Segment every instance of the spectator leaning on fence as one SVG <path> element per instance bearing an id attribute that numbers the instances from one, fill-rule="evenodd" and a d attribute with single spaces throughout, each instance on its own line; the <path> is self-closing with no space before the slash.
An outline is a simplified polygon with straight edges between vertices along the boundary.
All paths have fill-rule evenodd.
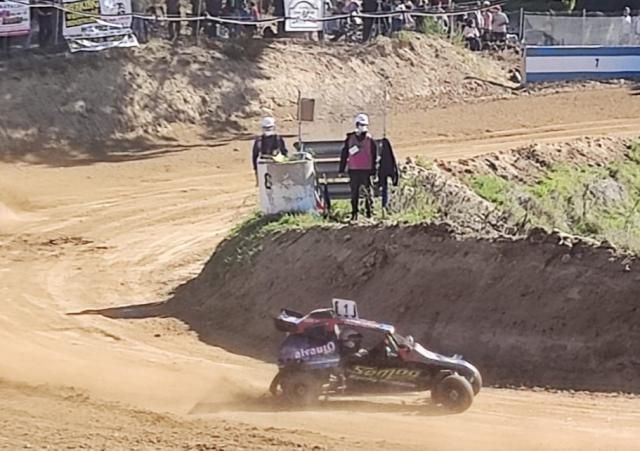
<path id="1" fill-rule="evenodd" d="M 54 34 L 55 9 L 48 6 L 42 6 L 35 8 L 35 14 L 37 18 L 38 26 L 38 44 L 40 48 L 45 48 L 50 45 Z M 45 4 L 45 2 L 40 2 L 35 0 L 31 3 L 41 4 Z"/>
<path id="2" fill-rule="evenodd" d="M 147 21 L 138 17 L 132 17 L 132 30 L 134 34 L 140 43 L 146 43 L 148 40 L 148 25 Z M 145 15 L 145 8 L 143 4 L 143 0 L 132 0 L 131 3 L 132 7 L 132 11 L 134 15 Z"/>
<path id="3" fill-rule="evenodd" d="M 482 39 L 485 41 L 492 41 L 493 12 L 490 8 L 490 1 L 484 1 L 483 5 L 483 9 L 482 16 L 483 20 L 482 22 L 483 28 L 481 29 Z"/>
<path id="4" fill-rule="evenodd" d="M 478 1 L 476 7 L 477 5 L 477 10 L 473 11 L 470 16 L 479 32 L 481 34 L 484 28 L 484 19 L 483 17 L 481 7 L 482 9 L 482 2 Z"/>
<path id="5" fill-rule="evenodd" d="M 222 9 L 222 0 L 205 0 L 206 11 L 209 16 L 216 17 L 220 17 Z M 214 21 L 207 21 L 207 36 L 210 38 L 217 38 L 218 34 L 218 23 Z"/>
<path id="6" fill-rule="evenodd" d="M 467 19 L 463 31 L 463 36 L 467 44 L 472 51 L 480 51 L 482 47 L 480 36 L 480 32 L 476 26 L 473 19 Z"/>
<path id="7" fill-rule="evenodd" d="M 492 24 L 493 38 L 496 41 L 501 42 L 505 42 L 507 37 L 507 32 L 509 21 L 508 17 L 502 10 L 501 6 L 496 6 L 494 10 L 493 20 Z"/>
<path id="8" fill-rule="evenodd" d="M 166 10 L 168 18 L 180 18 L 181 15 L 180 4 L 179 0 L 166 0 Z M 181 29 L 181 20 L 171 20 L 168 23 L 169 40 L 173 41 L 177 41 L 180 35 Z"/>
<path id="9" fill-rule="evenodd" d="M 367 42 L 370 38 L 374 22 L 374 18 L 367 17 L 369 18 L 363 18 L 363 42 Z M 371 14 L 376 12 L 378 8 L 378 4 L 377 0 L 363 0 L 362 7 L 362 12 L 366 14 Z"/>

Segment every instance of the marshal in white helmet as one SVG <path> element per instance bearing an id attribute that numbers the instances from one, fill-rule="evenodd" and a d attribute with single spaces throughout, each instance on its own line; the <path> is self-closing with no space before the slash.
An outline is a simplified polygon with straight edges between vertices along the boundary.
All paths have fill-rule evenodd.
<path id="1" fill-rule="evenodd" d="M 271 116 L 267 116 L 261 119 L 261 135 L 256 138 L 253 145 L 252 154 L 252 160 L 254 172 L 257 172 L 257 162 L 260 156 L 264 155 L 273 157 L 280 156 L 286 157 L 289 154 L 284 141 L 276 132 L 276 120 Z"/>

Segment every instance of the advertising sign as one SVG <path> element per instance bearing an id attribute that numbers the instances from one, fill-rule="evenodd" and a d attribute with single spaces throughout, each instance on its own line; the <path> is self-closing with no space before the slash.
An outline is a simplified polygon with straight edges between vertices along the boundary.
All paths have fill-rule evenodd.
<path id="1" fill-rule="evenodd" d="M 19 36 L 29 34 L 30 30 L 30 9 L 27 3 L 17 3 L 9 1 L 0 2 L 0 36 L 4 37 L 11 36 Z"/>
<path id="2" fill-rule="evenodd" d="M 309 32 L 322 31 L 323 27 L 323 22 L 316 20 L 324 17 L 324 0 L 285 0 L 285 15 L 289 18 L 285 20 L 285 32 Z"/>
<path id="3" fill-rule="evenodd" d="M 64 0 L 64 7 L 63 34 L 68 43 L 71 52 L 84 51 L 95 51 L 118 47 L 131 47 L 139 45 L 131 29 L 132 19 L 132 13 L 131 0 Z"/>

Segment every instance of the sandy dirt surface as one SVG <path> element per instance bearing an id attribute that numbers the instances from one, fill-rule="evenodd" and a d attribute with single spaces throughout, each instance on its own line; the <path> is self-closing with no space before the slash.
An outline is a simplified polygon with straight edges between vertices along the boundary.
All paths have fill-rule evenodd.
<path id="1" fill-rule="evenodd" d="M 116 307 L 163 301 L 175 286 L 195 276 L 224 234 L 256 204 L 246 141 L 204 141 L 183 130 L 179 143 L 163 143 L 139 153 L 136 149 L 85 149 L 74 161 L 40 158 L 41 164 L 0 163 L 0 378 L 32 385 L 46 383 L 47 389 L 34 389 L 12 382 L 0 383 L 0 448 L 82 446 L 93 449 L 217 449 L 224 443 L 257 450 L 257 445 L 282 449 L 314 446 L 375 449 L 512 449 L 515 442 L 519 449 L 637 449 L 640 400 L 596 395 L 487 390 L 481 394 L 472 410 L 457 417 L 441 417 L 427 408 L 393 399 L 332 404 L 313 412 L 279 411 L 261 399 L 275 367 L 203 344 L 183 324 L 168 318 L 117 320 L 91 312 Z M 457 158 L 543 139 L 558 140 L 586 134 L 634 135 L 640 128 L 640 102 L 625 89 L 562 94 L 530 99 L 524 97 L 424 113 L 398 114 L 391 118 L 390 133 L 402 155 L 424 154 L 431 157 Z M 88 400 L 79 403 L 63 385 Z M 158 435 L 159 445 L 138 439 Z M 322 125 L 309 132 L 322 134 Z M 252 433 L 256 442 L 245 442 Z"/>

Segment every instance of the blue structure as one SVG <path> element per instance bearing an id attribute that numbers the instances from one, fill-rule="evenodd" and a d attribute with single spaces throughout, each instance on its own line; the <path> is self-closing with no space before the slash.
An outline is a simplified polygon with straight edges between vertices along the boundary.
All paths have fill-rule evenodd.
<path id="1" fill-rule="evenodd" d="M 529 46 L 525 48 L 524 61 L 524 79 L 525 83 L 607 79 L 632 78 L 640 78 L 640 46 L 603 47 L 599 46 Z"/>

